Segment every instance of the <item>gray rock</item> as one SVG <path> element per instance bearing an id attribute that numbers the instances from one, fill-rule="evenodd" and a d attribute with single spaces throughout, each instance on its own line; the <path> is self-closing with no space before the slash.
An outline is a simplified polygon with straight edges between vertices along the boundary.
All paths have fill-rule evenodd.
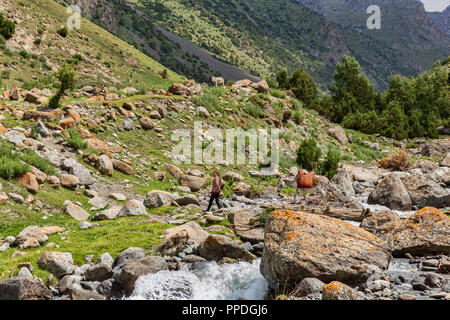
<path id="1" fill-rule="evenodd" d="M 377 204 L 386 206 L 391 209 L 402 210 L 406 211 L 411 210 L 412 206 L 411 198 L 408 192 L 399 176 L 395 174 L 391 174 L 379 182 L 374 190 L 370 194 L 368 200 L 368 204 Z"/>
<path id="2" fill-rule="evenodd" d="M 329 181 L 333 184 L 344 194 L 347 196 L 355 196 L 355 190 L 353 189 L 353 185 L 351 180 L 347 172 L 343 169 L 338 169 L 336 175 Z"/>
<path id="3" fill-rule="evenodd" d="M 79 178 L 81 186 L 82 185 L 91 185 L 95 183 L 96 181 L 92 176 L 89 170 L 83 165 L 77 162 L 74 162 L 70 169 L 70 174 L 71 174 Z"/>
<path id="4" fill-rule="evenodd" d="M 103 254 L 99 256 L 96 262 L 96 264 L 103 263 L 107 264 L 111 266 L 113 265 L 114 261 L 114 260 L 109 253 L 103 253 Z"/>
<path id="5" fill-rule="evenodd" d="M 92 205 L 93 205 L 95 210 L 101 210 L 105 208 L 108 204 L 107 202 L 99 197 L 95 197 L 91 199 L 90 199 L 88 203 Z"/>
<path id="6" fill-rule="evenodd" d="M 224 236 L 218 235 L 210 235 L 204 242 L 199 245 L 198 249 L 199 255 L 209 261 L 219 261 L 224 258 L 228 258 L 250 262 L 257 258 L 255 256 L 246 250 L 241 246 L 237 244 L 232 240 Z"/>
<path id="7" fill-rule="evenodd" d="M 123 123 L 124 129 L 128 131 L 132 130 L 134 127 L 134 123 L 133 119 L 129 118 L 123 121 Z"/>
<path id="8" fill-rule="evenodd" d="M 116 207 L 109 208 L 103 211 L 96 213 L 92 218 L 94 221 L 109 220 L 115 219 L 119 213 L 122 208 L 118 206 L 114 206 Z"/>
<path id="9" fill-rule="evenodd" d="M 115 270 L 119 269 L 130 263 L 140 259 L 144 257 L 145 253 L 143 249 L 135 247 L 129 247 L 120 253 L 116 258 L 112 266 L 114 270 Z"/>
<path id="10" fill-rule="evenodd" d="M 168 192 L 159 190 L 153 190 L 148 193 L 146 198 L 144 201 L 144 205 L 149 209 L 162 207 L 163 206 L 169 206 L 175 199 L 174 195 Z"/>
<path id="11" fill-rule="evenodd" d="M 65 275 L 73 273 L 74 269 L 73 261 L 71 253 L 55 252 L 51 251 L 47 251 L 42 254 L 38 260 L 38 264 L 40 267 L 49 271 L 59 278 Z"/>
<path id="12" fill-rule="evenodd" d="M 37 279 L 19 278 L 16 277 L 4 280 L 0 280 L 0 300 L 49 300 L 53 298 L 53 295 L 51 291 L 43 285 L 43 283 Z"/>
<path id="13" fill-rule="evenodd" d="M 26 267 L 22 267 L 17 275 L 18 278 L 22 278 L 33 279 L 33 276 L 30 270 Z"/>
<path id="14" fill-rule="evenodd" d="M 112 265 L 104 262 L 99 263 L 89 267 L 86 272 L 84 276 L 84 280 L 87 281 L 97 281 L 101 282 L 110 278 L 113 274 Z"/>
<path id="15" fill-rule="evenodd" d="M 148 215 L 146 208 L 142 202 L 137 200 L 129 200 L 122 208 L 119 213 L 118 216 L 122 217 L 131 216 Z"/>
<path id="16" fill-rule="evenodd" d="M 317 293 L 321 293 L 324 285 L 325 285 L 325 283 L 315 278 L 304 278 L 297 286 L 294 291 L 293 295 L 297 297 L 304 297 L 311 294 Z"/>
<path id="17" fill-rule="evenodd" d="M 168 269 L 168 265 L 162 256 L 147 256 L 128 264 L 122 269 L 120 273 L 116 273 L 114 279 L 122 288 L 127 294 L 131 294 L 134 289 L 134 285 L 139 276 L 158 272 L 159 271 Z"/>

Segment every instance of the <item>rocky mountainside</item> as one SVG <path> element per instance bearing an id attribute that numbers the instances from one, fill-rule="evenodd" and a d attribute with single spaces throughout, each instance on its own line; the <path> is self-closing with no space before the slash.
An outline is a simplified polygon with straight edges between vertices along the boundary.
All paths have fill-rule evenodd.
<path id="1" fill-rule="evenodd" d="M 386 32 L 379 36 L 367 33 L 362 34 L 360 29 L 340 24 L 326 14 L 326 10 L 316 14 L 306 7 L 311 3 L 305 2 L 305 6 L 296 1 L 285 0 L 267 1 L 259 1 L 251 4 L 240 1 L 181 1 L 165 0 L 151 1 L 141 0 L 135 2 L 137 10 L 150 21 L 208 51 L 221 60 L 239 67 L 256 76 L 267 77 L 284 68 L 292 71 L 296 68 L 305 68 L 323 85 L 330 83 L 334 65 L 345 54 L 351 54 L 357 57 L 370 80 L 379 88 L 386 87 L 388 77 L 393 74 L 415 75 L 427 68 L 437 59 L 441 59 L 448 50 L 448 38 L 443 38 L 442 33 L 425 14 L 422 7 L 405 10 L 399 4 L 397 8 L 389 8 L 390 17 L 386 22 Z M 147 43 L 156 36 L 143 34 L 135 24 L 127 23 L 126 33 L 141 35 L 139 40 Z M 363 16 L 351 10 L 351 17 L 346 17 L 346 21 L 355 21 L 360 24 L 368 19 L 364 7 Z M 109 22 L 111 17 L 96 15 L 105 21 L 102 25 L 115 29 Z M 405 12 L 400 23 L 395 25 L 395 12 Z M 121 9 L 114 12 L 125 12 L 136 20 L 135 14 L 128 13 L 129 9 Z M 123 6 L 128 2 L 116 0 L 110 3 Z M 427 28 L 418 29 L 419 25 Z M 372 39 L 367 42 L 367 35 Z M 423 36 L 425 40 L 418 43 Z"/>
<path id="2" fill-rule="evenodd" d="M 430 68 L 435 60 L 443 58 L 448 54 L 450 47 L 450 39 L 448 35 L 449 28 L 443 28 L 440 24 L 436 25 L 426 12 L 422 3 L 418 1 L 404 0 L 393 1 L 385 0 L 364 0 L 360 1 L 350 0 L 343 1 L 339 0 L 296 0 L 301 4 L 323 15 L 328 19 L 345 27 L 360 31 L 371 39 L 376 39 L 390 48 L 402 53 L 415 67 L 417 71 Z M 366 26 L 368 15 L 365 10 L 374 4 L 381 8 L 381 30 L 368 30 Z M 443 12 L 438 21 L 443 21 L 446 16 Z"/>
<path id="3" fill-rule="evenodd" d="M 3 66 L 10 71 L 10 78 L 5 75 L 0 100 L 0 300 L 196 299 L 201 298 L 231 299 L 378 300 L 450 299 L 450 140 L 447 135 L 434 140 L 416 139 L 395 140 L 377 135 L 367 135 L 335 125 L 295 98 L 292 91 L 270 88 L 266 81 L 243 79 L 226 85 L 208 86 L 179 76 L 99 27 L 83 19 L 81 30 L 63 36 L 58 31 L 66 19 L 64 8 L 48 0 L 5 0 L 0 5 L 1 12 L 16 24 L 16 32 L 1 47 Z M 218 132 L 239 128 L 244 133 L 279 130 L 279 137 L 267 144 L 268 153 L 273 156 L 279 147 L 279 165 L 274 168 L 267 167 L 266 157 L 242 163 L 221 159 L 215 162 L 188 163 L 193 151 L 189 144 L 194 133 L 203 156 L 215 154 L 221 147 Z M 305 140 L 314 139 L 322 174 L 316 174 L 315 187 L 296 198 L 297 153 Z M 56 70 L 63 62 L 73 65 L 78 78 L 73 90 L 59 91 L 64 85 L 49 69 Z M 221 207 L 205 212 L 209 202 L 214 168 L 221 176 Z M 251 157 L 256 151 L 245 139 L 237 139 L 229 146 L 234 153 Z M 49 97 L 62 94 L 61 107 L 49 108 Z M 45 68 L 38 53 L 53 65 Z M 24 9 L 24 5 L 33 8 L 33 16 Z M 185 154 L 175 153 L 182 146 Z"/>
<path id="4" fill-rule="evenodd" d="M 437 26 L 441 28 L 441 30 L 445 33 L 450 37 L 450 6 L 449 6 L 442 12 L 428 12 L 429 17 L 434 21 Z"/>

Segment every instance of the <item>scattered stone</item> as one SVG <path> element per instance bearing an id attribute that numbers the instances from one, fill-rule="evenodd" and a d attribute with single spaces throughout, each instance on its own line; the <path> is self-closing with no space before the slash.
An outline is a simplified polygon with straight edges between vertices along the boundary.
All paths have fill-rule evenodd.
<path id="1" fill-rule="evenodd" d="M 169 192 L 158 190 L 153 190 L 148 193 L 146 198 L 144 201 L 144 205 L 149 209 L 162 207 L 163 206 L 169 206 L 175 199 L 174 195 L 170 194 Z"/>
<path id="2" fill-rule="evenodd" d="M 323 288 L 322 296 L 322 300 L 364 300 L 360 294 L 357 291 L 346 285 L 337 281 L 334 281 L 325 285 Z"/>
<path id="3" fill-rule="evenodd" d="M 65 211 L 68 214 L 73 218 L 78 221 L 84 221 L 88 219 L 89 217 L 89 213 L 87 213 L 84 209 L 77 205 L 72 203 L 71 201 L 67 201 Z"/>
<path id="4" fill-rule="evenodd" d="M 103 211 L 96 213 L 92 218 L 93 221 L 110 220 L 111 220 L 115 219 L 118 215 L 122 207 L 116 206 L 115 207 L 109 208 Z"/>
<path id="5" fill-rule="evenodd" d="M 69 189 L 76 190 L 77 188 L 80 184 L 80 180 L 77 176 L 69 174 L 62 174 L 60 177 L 59 181 L 62 186 Z M 54 184 L 56 185 L 56 181 L 53 182 L 55 182 Z M 49 181 L 50 179 L 52 177 L 49 177 Z"/>
<path id="6" fill-rule="evenodd" d="M 116 258 L 112 266 L 113 269 L 116 270 L 120 269 L 129 264 L 144 257 L 145 253 L 143 249 L 134 247 L 129 247 L 120 253 Z"/>
<path id="7" fill-rule="evenodd" d="M 23 186 L 30 192 L 35 193 L 39 190 L 39 184 L 37 180 L 35 175 L 30 172 L 28 172 L 19 178 L 18 182 Z"/>
<path id="8" fill-rule="evenodd" d="M 346 134 L 344 130 L 340 127 L 334 127 L 329 129 L 328 134 L 333 137 L 337 140 L 342 144 L 344 145 L 348 144 L 348 139 Z"/>
<path id="9" fill-rule="evenodd" d="M 101 210 L 105 208 L 108 204 L 106 201 L 98 197 L 93 197 L 95 198 L 90 199 L 88 203 L 94 206 L 94 210 Z"/>
<path id="10" fill-rule="evenodd" d="M 97 167 L 101 173 L 110 176 L 112 176 L 114 170 L 113 163 L 109 157 L 110 156 L 105 155 L 101 155 L 97 160 Z"/>
<path id="11" fill-rule="evenodd" d="M 127 198 L 124 194 L 120 193 L 111 193 L 110 196 L 112 198 L 115 200 L 120 201 L 126 201 L 127 199 Z"/>
<path id="12" fill-rule="evenodd" d="M 136 200 L 132 199 L 134 200 L 129 200 L 122 208 L 119 213 L 118 216 L 122 217 L 131 216 L 148 215 L 148 213 L 145 206 L 144 205 L 141 201 Z"/>
<path id="13" fill-rule="evenodd" d="M 0 300 L 51 300 L 53 296 L 52 292 L 44 286 L 42 282 L 37 279 L 31 279 L 19 277 L 4 280 L 0 280 Z"/>
<path id="14" fill-rule="evenodd" d="M 225 257 L 250 262 L 257 258 L 242 247 L 237 244 L 232 240 L 224 236 L 218 235 L 209 235 L 208 238 L 201 243 L 198 248 L 199 252 L 199 255 L 209 261 L 219 261 Z"/>
<path id="15" fill-rule="evenodd" d="M 59 278 L 63 277 L 65 275 L 72 274 L 74 270 L 73 260 L 71 253 L 67 253 L 51 251 L 47 251 L 42 254 L 38 260 L 38 265 L 42 268 L 47 270 Z"/>

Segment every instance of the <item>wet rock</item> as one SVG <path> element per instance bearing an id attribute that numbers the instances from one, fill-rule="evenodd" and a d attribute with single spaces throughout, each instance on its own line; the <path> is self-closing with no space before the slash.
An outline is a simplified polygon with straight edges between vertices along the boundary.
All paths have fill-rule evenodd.
<path id="1" fill-rule="evenodd" d="M 336 280 L 336 271 L 343 268 L 363 264 L 375 265 L 382 269 L 386 269 L 391 259 L 391 254 L 385 243 L 374 235 L 362 229 L 335 218 L 286 210 L 277 210 L 270 215 L 266 224 L 265 233 L 265 247 L 260 269 L 262 274 L 273 288 L 286 285 L 292 288 L 305 277 L 313 277 L 325 282 Z"/>
<path id="2" fill-rule="evenodd" d="M 121 271 L 121 272 L 116 274 L 114 278 L 117 282 L 127 294 L 131 294 L 134 289 L 134 285 L 139 276 L 159 272 L 157 271 L 167 270 L 168 266 L 166 262 L 163 257 L 159 256 L 147 256 L 126 265 Z"/>
<path id="3" fill-rule="evenodd" d="M 71 253 L 67 253 L 51 251 L 47 251 L 42 254 L 38 260 L 38 265 L 42 268 L 47 270 L 59 278 L 65 275 L 73 273 L 74 269 L 73 261 Z"/>
<path id="4" fill-rule="evenodd" d="M 368 200 L 368 204 L 377 204 L 389 207 L 391 209 L 407 211 L 407 210 L 411 210 L 412 206 L 411 198 L 408 192 L 399 176 L 395 174 L 390 174 L 378 183 L 376 187 L 370 194 Z"/>
<path id="5" fill-rule="evenodd" d="M 20 277 L 22 278 L 17 277 L 4 280 L 0 280 L 0 300 L 49 300 L 53 298 L 53 295 L 51 291 L 43 285 L 43 283 L 37 279 L 31 279 Z"/>

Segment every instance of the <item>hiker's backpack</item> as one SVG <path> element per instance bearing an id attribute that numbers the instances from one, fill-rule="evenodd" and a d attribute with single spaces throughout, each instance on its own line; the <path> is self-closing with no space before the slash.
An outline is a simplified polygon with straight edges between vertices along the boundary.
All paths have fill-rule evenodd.
<path id="1" fill-rule="evenodd" d="M 297 188 L 311 188 L 318 184 L 319 180 L 315 176 L 314 170 L 305 174 L 303 170 L 299 168 L 299 172 L 297 178 Z"/>

